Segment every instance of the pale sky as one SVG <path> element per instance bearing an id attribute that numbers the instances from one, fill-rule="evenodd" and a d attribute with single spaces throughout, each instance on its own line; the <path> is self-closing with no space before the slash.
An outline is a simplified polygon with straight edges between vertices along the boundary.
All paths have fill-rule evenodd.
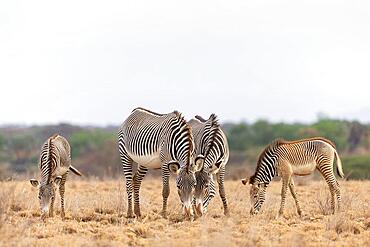
<path id="1" fill-rule="evenodd" d="M 136 106 L 141 106 L 162 113 L 180 110 L 188 120 L 196 114 L 206 117 L 215 112 L 222 121 L 253 121 L 262 118 L 274 121 L 315 121 L 318 111 L 334 117 L 358 118 L 364 121 L 370 121 L 370 1 L 308 0 L 276 1 L 246 0 L 158 1 L 57 1 L 1 0 L 0 8 L 0 124 L 39 124 L 65 122 L 77 124 L 120 124 Z"/>

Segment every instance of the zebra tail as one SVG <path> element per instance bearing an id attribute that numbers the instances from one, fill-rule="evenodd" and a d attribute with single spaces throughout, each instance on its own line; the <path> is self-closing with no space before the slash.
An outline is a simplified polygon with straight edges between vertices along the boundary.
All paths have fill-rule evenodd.
<path id="1" fill-rule="evenodd" d="M 335 154 L 337 162 L 336 161 L 337 165 L 336 163 L 337 167 L 337 174 L 342 178 L 344 178 L 344 174 L 342 168 L 342 164 L 339 156 L 336 150 L 335 151 L 334 150 Z"/>
<path id="2" fill-rule="evenodd" d="M 69 166 L 69 170 L 70 170 L 75 174 L 79 176 L 82 176 L 82 173 L 76 169 L 76 168 L 71 165 Z"/>

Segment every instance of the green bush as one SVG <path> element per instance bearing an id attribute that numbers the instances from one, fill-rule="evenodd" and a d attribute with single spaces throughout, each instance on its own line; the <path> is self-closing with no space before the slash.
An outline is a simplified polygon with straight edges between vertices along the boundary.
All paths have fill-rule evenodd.
<path id="1" fill-rule="evenodd" d="M 370 179 L 370 155 L 366 155 L 364 156 L 350 156 L 344 157 L 341 159 L 343 168 L 345 175 L 349 179 Z"/>
<path id="2" fill-rule="evenodd" d="M 71 146 L 72 152 L 72 156 L 75 158 L 80 155 L 85 153 L 95 151 L 102 147 L 106 141 L 110 140 L 115 138 L 115 135 L 113 133 L 100 131 L 101 130 L 95 130 L 93 131 L 80 131 L 72 134 L 69 141 Z"/>

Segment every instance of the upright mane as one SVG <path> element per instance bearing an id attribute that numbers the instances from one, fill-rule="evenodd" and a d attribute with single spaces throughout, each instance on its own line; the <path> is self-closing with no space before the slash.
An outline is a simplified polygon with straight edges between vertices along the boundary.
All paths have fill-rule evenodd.
<path id="1" fill-rule="evenodd" d="M 250 178 L 250 182 L 251 184 L 255 182 L 255 176 L 257 172 L 261 166 L 261 163 L 263 158 L 268 151 L 280 145 L 284 142 L 286 142 L 282 139 L 276 139 L 266 146 L 262 152 L 260 154 L 257 161 L 257 165 L 255 171 L 255 172 Z"/>
<path id="2" fill-rule="evenodd" d="M 146 109 L 142 107 L 138 107 L 133 110 L 131 111 L 134 112 L 136 110 L 140 110 L 145 111 L 152 114 L 158 116 L 162 116 L 167 114 L 162 114 L 154 112 L 150 110 Z"/>
<path id="3" fill-rule="evenodd" d="M 59 134 L 55 134 L 48 139 L 47 155 L 46 159 L 46 163 L 49 167 L 49 171 L 50 171 L 47 177 L 47 184 L 50 183 L 51 178 L 52 174 L 52 165 L 53 159 L 52 161 L 53 155 L 53 150 L 54 146 L 53 142 L 54 140 L 58 135 Z"/>
<path id="4" fill-rule="evenodd" d="M 219 131 L 219 124 L 217 118 L 218 117 L 214 114 L 211 114 L 211 115 L 207 121 L 206 119 L 206 126 L 209 125 L 210 131 L 210 133 L 207 139 L 207 141 L 204 152 L 204 156 L 207 156 L 213 145 L 218 131 Z"/>
<path id="5" fill-rule="evenodd" d="M 257 166 L 260 165 L 261 162 L 263 158 L 267 151 L 271 150 L 273 148 L 281 145 L 284 141 L 283 139 L 277 139 L 273 141 L 264 148 L 264 149 L 260 154 L 258 158 L 257 165 Z"/>
<path id="6" fill-rule="evenodd" d="M 189 165 L 191 162 L 191 157 L 193 148 L 194 148 L 192 131 L 190 126 L 184 118 L 179 111 L 174 111 L 173 113 L 175 114 L 181 126 L 181 129 L 183 129 L 187 132 L 189 139 L 189 151 L 190 149 L 187 159 L 187 172 L 189 169 Z"/>
<path id="7" fill-rule="evenodd" d="M 316 140 L 325 142 L 332 146 L 332 147 L 336 149 L 336 145 L 331 141 L 323 137 L 312 137 L 310 138 L 301 139 L 299 140 L 289 141 L 282 139 L 277 140 L 279 145 L 289 144 L 293 144 L 301 142 L 312 141 Z"/>

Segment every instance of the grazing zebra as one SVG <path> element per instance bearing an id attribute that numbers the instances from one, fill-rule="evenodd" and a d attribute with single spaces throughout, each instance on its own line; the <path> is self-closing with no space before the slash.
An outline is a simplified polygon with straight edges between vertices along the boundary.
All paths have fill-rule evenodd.
<path id="1" fill-rule="evenodd" d="M 212 114 L 207 121 L 200 116 L 196 116 L 195 119 L 190 120 L 189 123 L 192 128 L 195 146 L 195 164 L 202 168 L 196 175 L 197 182 L 195 192 L 195 203 L 196 213 L 201 216 L 207 208 L 210 201 L 215 195 L 216 187 L 212 176 L 216 176 L 219 187 L 219 191 L 223 204 L 224 210 L 224 214 L 228 215 L 228 207 L 225 193 L 224 180 L 226 165 L 229 158 L 229 151 L 227 139 L 220 127 L 217 118 L 215 114 Z"/>
<path id="2" fill-rule="evenodd" d="M 71 157 L 70 146 L 68 142 L 64 137 L 57 134 L 55 134 L 45 142 L 42 147 L 39 162 L 39 168 L 41 172 L 41 178 L 40 182 L 35 179 L 30 179 L 31 186 L 39 187 L 39 194 L 38 196 L 42 213 L 40 218 L 45 219 L 49 211 L 49 217 L 53 217 L 53 209 L 55 198 L 55 191 L 57 186 L 59 186 L 59 190 L 61 202 L 61 216 L 63 220 L 65 217 L 64 202 L 65 184 L 69 170 L 79 176 L 83 175 L 78 170 L 71 165 Z"/>
<path id="3" fill-rule="evenodd" d="M 191 129 L 179 112 L 175 111 L 168 114 L 160 114 L 141 108 L 136 108 L 125 121 L 121 126 L 118 133 L 118 145 L 124 173 L 126 180 L 126 187 L 128 198 L 127 218 L 133 218 L 132 205 L 132 191 L 134 194 L 134 212 L 137 217 L 141 217 L 139 198 L 139 193 L 141 182 L 149 168 L 162 170 L 163 190 L 162 188 L 163 204 L 162 215 L 166 218 L 167 210 L 167 200 L 170 192 L 169 181 L 170 171 L 177 174 L 176 184 L 178 189 L 178 193 L 186 214 L 189 218 L 192 215 L 191 200 L 193 196 L 196 181 L 194 172 L 197 170 L 193 164 L 193 158 L 192 156 L 194 148 Z M 133 162 L 138 164 L 137 172 L 133 177 Z"/>
<path id="4" fill-rule="evenodd" d="M 266 147 L 259 157 L 255 174 L 248 179 L 242 179 L 243 185 L 248 182 L 252 185 L 250 189 L 251 210 L 250 213 L 255 215 L 259 211 L 265 199 L 266 189 L 268 185 L 275 176 L 279 174 L 282 179 L 281 204 L 279 214 L 283 214 L 288 185 L 295 202 L 298 214 L 301 215 L 302 213 L 299 201 L 296 195 L 295 188 L 292 175 L 298 175 L 302 176 L 311 174 L 317 168 L 328 184 L 331 194 L 331 203 L 333 214 L 335 211 L 335 194 L 338 202 L 338 211 L 340 207 L 341 198 L 339 185 L 334 175 L 333 168 L 333 164 L 335 157 L 337 160 L 337 173 L 342 179 L 344 176 L 340 159 L 334 144 L 329 140 L 319 137 L 314 138 L 305 139 L 294 141 L 276 140 Z"/>

